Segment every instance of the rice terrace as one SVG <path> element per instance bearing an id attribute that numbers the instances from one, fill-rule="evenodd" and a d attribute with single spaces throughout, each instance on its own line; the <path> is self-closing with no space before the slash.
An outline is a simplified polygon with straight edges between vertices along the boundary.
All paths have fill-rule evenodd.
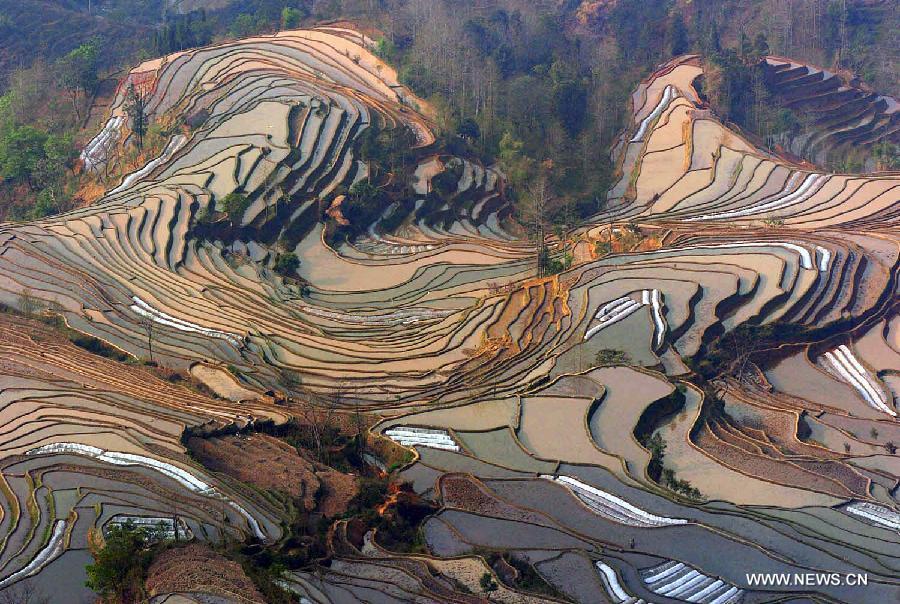
<path id="1" fill-rule="evenodd" d="M 860 603 L 900 602 L 900 118 L 891 2 L 806 2 L 823 28 L 836 10 L 839 36 L 797 58 L 775 15 L 765 24 L 745 14 L 747 32 L 721 24 L 722 2 L 458 2 L 394 2 L 258 3 L 260 19 L 226 2 L 164 2 L 164 20 L 132 13 L 134 37 L 156 31 L 153 52 L 137 53 L 114 19 L 127 3 L 21 2 L 1 5 L 0 48 L 15 56 L 22 24 L 70 11 L 93 37 L 44 45 L 46 64 L 8 72 L 0 109 L 0 377 L 0 602 L 305 603 Z M 98 74 L 90 84 L 35 76 L 89 55 Z M 55 136 L 71 145 L 50 178 Z M 47 106 L 35 90 L 44 81 L 59 96 Z M 15 160 L 37 135 L 36 159 Z M 805 36 L 805 13 L 797 13 L 794 36 Z M 535 32 L 555 32 L 560 40 L 541 44 Z M 262 22 L 272 4 L 278 28 Z"/>

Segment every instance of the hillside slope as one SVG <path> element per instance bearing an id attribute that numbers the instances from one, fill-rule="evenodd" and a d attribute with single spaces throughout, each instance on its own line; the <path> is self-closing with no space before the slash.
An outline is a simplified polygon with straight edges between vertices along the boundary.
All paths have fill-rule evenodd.
<path id="1" fill-rule="evenodd" d="M 535 241 L 523 238 L 506 205 L 504 174 L 472 157 L 452 157 L 437 142 L 431 107 L 398 82 L 396 72 L 374 54 L 375 42 L 352 28 L 328 26 L 240 39 L 141 63 L 124 78 L 103 128 L 83 151 L 85 170 L 105 170 L 135 138 L 124 108 L 129 84 L 145 92 L 148 112 L 171 136 L 163 154 L 110 188 L 96 204 L 41 221 L 0 225 L 0 301 L 30 315 L 42 311 L 126 354 L 183 370 L 203 365 L 221 381 L 220 392 L 260 393 L 252 402 L 177 395 L 162 383 L 94 365 L 63 346 L 43 346 L 40 326 L 13 321 L 1 371 L 10 422 L 0 441 L 5 480 L 1 581 L 11 584 L 34 571 L 47 582 L 66 572 L 51 564 L 121 515 L 169 519 L 168 500 L 199 540 L 256 539 L 250 550 L 291 540 L 287 502 L 200 467 L 183 453 L 185 429 L 285 421 L 298 401 L 351 417 L 368 411 L 382 418 L 364 438 L 409 453 L 395 465 L 370 453 L 372 466 L 393 470 L 399 484 L 378 506 L 327 527 L 328 563 L 289 569 L 278 577 L 284 587 L 313 602 L 372 600 L 475 603 L 487 590 L 504 602 L 678 600 L 753 604 L 794 597 L 796 586 L 751 586 L 747 571 L 868 573 L 867 600 L 889 602 L 900 597 L 900 501 L 897 464 L 900 331 L 896 300 L 900 247 L 897 228 L 900 174 L 830 174 L 757 147 L 706 108 L 693 84 L 704 69 L 696 55 L 684 55 L 657 68 L 631 93 L 628 122 L 612 152 L 616 181 L 605 209 L 576 228 Z M 402 143 L 405 161 L 375 172 L 372 132 Z M 859 586 L 833 583 L 804 587 L 804 598 L 858 603 Z"/>
<path id="2" fill-rule="evenodd" d="M 139 17 L 141 10 L 134 11 L 126 17 L 114 19 L 103 13 L 87 14 L 85 3 L 73 3 L 56 0 L 31 0 L 24 2 L 9 0 L 0 0 L 0 36 L 3 42 L 0 52 L 0 90 L 13 70 L 28 66 L 37 58 L 45 62 L 50 63 L 82 44 L 96 38 L 102 41 L 104 46 L 103 65 L 116 67 L 124 60 L 133 56 L 152 35 L 154 20 Z M 158 0 L 145 3 L 143 8 L 149 14 L 161 15 L 152 6 L 160 4 Z"/>

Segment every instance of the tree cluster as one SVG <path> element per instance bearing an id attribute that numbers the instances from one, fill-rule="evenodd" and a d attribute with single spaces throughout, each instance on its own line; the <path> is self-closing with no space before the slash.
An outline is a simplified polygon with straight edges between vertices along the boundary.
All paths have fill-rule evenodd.
<path id="1" fill-rule="evenodd" d="M 705 59 L 704 74 L 697 83 L 701 96 L 707 100 L 720 119 L 732 122 L 770 141 L 773 136 L 779 133 L 796 129 L 799 120 L 790 109 L 778 109 L 772 102 L 766 78 L 764 59 L 769 52 L 769 45 L 766 36 L 760 32 L 752 42 L 747 35 L 742 34 L 736 48 L 726 48 L 721 45 L 717 28 L 713 25 L 702 45 Z"/>
<path id="2" fill-rule="evenodd" d="M 86 567 L 88 578 L 86 585 L 100 595 L 104 602 L 111 603 L 138 602 L 142 600 L 144 576 L 153 558 L 154 553 L 153 546 L 163 539 L 160 531 L 143 527 L 136 527 L 131 521 L 123 524 L 110 525 L 104 536 L 103 547 L 93 552 L 94 563 Z"/>
<path id="3" fill-rule="evenodd" d="M 154 55 L 163 55 L 182 50 L 209 44 L 212 40 L 214 24 L 208 19 L 206 11 L 201 9 L 184 15 L 174 14 L 167 16 L 161 27 L 154 32 L 152 43 L 152 47 Z"/>
<path id="4" fill-rule="evenodd" d="M 228 194 L 221 200 L 221 209 L 226 215 L 232 226 L 239 225 L 246 211 L 250 205 L 250 201 L 246 194 L 236 191 Z"/>
<path id="5" fill-rule="evenodd" d="M 294 252 L 289 252 L 282 254 L 278 254 L 273 265 L 273 270 L 282 276 L 291 277 L 296 276 L 296 272 L 300 265 L 300 260 Z"/>
<path id="6" fill-rule="evenodd" d="M 543 213 L 548 230 L 601 211 L 614 174 L 607 150 L 624 123 L 628 95 L 636 82 L 671 53 L 680 54 L 694 47 L 690 29 L 668 0 L 622 0 L 608 7 L 600 30 L 572 28 L 573 7 L 567 3 L 535 3 L 516 0 L 484 6 L 470 0 L 384 0 L 368 12 L 386 34 L 376 44 L 376 54 L 397 66 L 401 81 L 427 100 L 435 111 L 445 148 L 453 154 L 478 154 L 486 164 L 499 160 L 510 185 L 506 191 L 524 214 L 533 203 L 529 190 L 539 175 L 536 166 L 553 165 L 546 173 L 548 194 Z"/>
<path id="7" fill-rule="evenodd" d="M 341 206 L 342 215 L 356 228 L 361 228 L 365 225 L 372 224 L 389 203 L 385 191 L 368 180 L 361 180 L 351 187 Z"/>
<path id="8" fill-rule="evenodd" d="M 654 432 L 650 437 L 646 438 L 642 444 L 651 452 L 651 459 L 647 469 L 650 476 L 673 491 L 691 499 L 702 499 L 702 494 L 686 480 L 678 479 L 672 469 L 664 467 L 663 462 L 666 449 L 666 442 L 658 432 Z"/>
<path id="9" fill-rule="evenodd" d="M 38 218 L 69 209 L 73 180 L 72 169 L 77 153 L 72 139 L 79 126 L 85 97 L 92 93 L 96 78 L 95 49 L 82 48 L 74 51 L 54 65 L 37 62 L 29 68 L 17 71 L 11 76 L 9 88 L 0 98 L 0 220 Z"/>
<path id="10" fill-rule="evenodd" d="M 60 82 L 70 96 L 76 116 L 80 121 L 81 115 L 79 105 L 79 99 L 83 105 L 94 90 L 99 82 L 98 75 L 100 44 L 99 40 L 93 40 L 79 46 L 62 57 L 57 63 L 57 72 Z"/>

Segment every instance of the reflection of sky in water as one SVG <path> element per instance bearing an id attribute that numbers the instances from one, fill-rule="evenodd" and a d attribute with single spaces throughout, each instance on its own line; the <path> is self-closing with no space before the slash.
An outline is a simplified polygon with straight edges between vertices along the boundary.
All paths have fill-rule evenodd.
<path id="1" fill-rule="evenodd" d="M 93 558 L 87 550 L 68 550 L 49 564 L 38 574 L 30 579 L 43 596 L 49 598 L 49 604 L 93 604 L 96 599 L 96 595 L 84 585 L 87 578 L 85 567 L 93 562 Z"/>

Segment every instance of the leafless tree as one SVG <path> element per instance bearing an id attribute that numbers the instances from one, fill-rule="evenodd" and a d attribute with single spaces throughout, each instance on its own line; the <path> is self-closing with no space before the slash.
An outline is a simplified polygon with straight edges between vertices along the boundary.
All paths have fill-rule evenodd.
<path id="1" fill-rule="evenodd" d="M 847 52 L 847 11 L 846 0 L 841 0 L 840 5 L 839 46 L 839 53 L 837 61 L 838 66 L 844 66 Z"/>
<path id="2" fill-rule="evenodd" d="M 365 419 L 360 407 L 360 402 L 358 397 L 354 397 L 353 401 L 354 411 L 354 425 L 356 432 L 356 440 L 357 452 L 360 457 L 363 455 L 366 449 L 366 444 L 364 435 L 366 430 Z"/>
<path id="3" fill-rule="evenodd" d="M 40 587 L 35 584 L 33 580 L 29 578 L 18 582 L 0 591 L 0 604 L 49 604 L 49 598 L 44 595 Z"/>
<path id="4" fill-rule="evenodd" d="M 148 126 L 148 118 L 146 104 L 146 98 L 143 92 L 135 87 L 133 84 L 129 84 L 127 91 L 124 108 L 131 122 L 132 131 L 138 136 L 138 148 L 143 150 L 144 135 L 146 134 Z"/>
<path id="5" fill-rule="evenodd" d="M 147 344 L 149 355 L 149 361 L 154 362 L 153 350 L 152 346 L 155 323 L 152 317 L 143 315 L 140 322 L 147 336 Z"/>
<path id="6" fill-rule="evenodd" d="M 39 307 L 39 304 L 30 288 L 25 287 L 20 294 L 20 300 L 19 304 L 21 312 L 31 318 L 37 311 Z"/>
<path id="7" fill-rule="evenodd" d="M 525 213 L 525 217 L 531 228 L 532 233 L 536 243 L 536 268 L 538 277 L 544 276 L 545 260 L 547 253 L 545 241 L 546 227 L 546 213 L 551 200 L 551 195 L 548 175 L 549 167 L 546 161 L 541 167 L 538 175 L 527 185 L 526 190 L 527 207 Z"/>
<path id="8" fill-rule="evenodd" d="M 326 395 L 320 395 L 307 390 L 302 396 L 303 400 L 297 409 L 297 416 L 309 430 L 315 447 L 316 457 L 321 463 L 326 463 L 326 450 L 328 443 L 329 432 L 333 429 L 336 410 L 340 405 L 343 398 L 343 385 L 339 382 L 334 391 Z"/>

